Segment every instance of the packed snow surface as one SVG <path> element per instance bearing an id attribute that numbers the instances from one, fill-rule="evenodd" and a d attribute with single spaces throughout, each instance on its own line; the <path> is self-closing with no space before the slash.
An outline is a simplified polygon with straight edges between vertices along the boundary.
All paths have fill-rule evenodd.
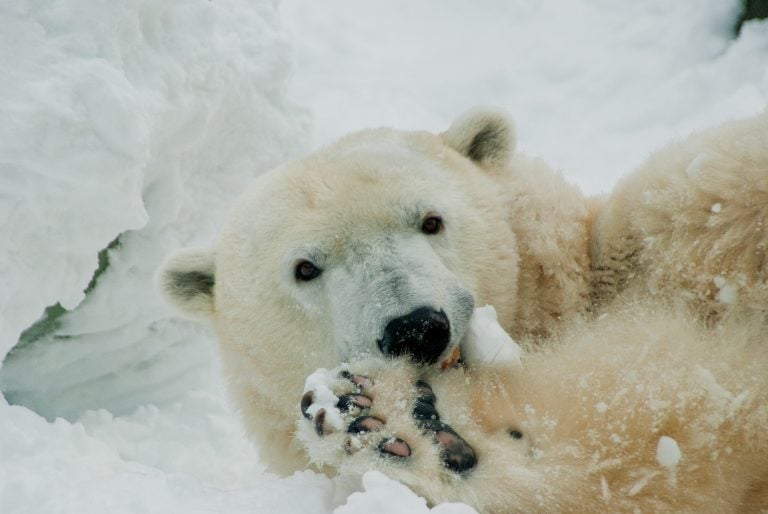
<path id="1" fill-rule="evenodd" d="M 430 512 L 422 498 L 380 475 L 369 472 L 360 483 L 303 472 L 281 480 L 265 472 L 222 393 L 211 334 L 203 328 L 174 316 L 153 295 L 150 278 L 164 256 L 178 247 L 210 244 L 232 197 L 256 174 L 354 129 L 382 125 L 441 131 L 464 109 L 480 103 L 506 108 L 517 122 L 520 150 L 543 157 L 589 192 L 604 192 L 656 147 L 691 130 L 764 110 L 768 93 L 768 22 L 749 21 L 735 39 L 739 0 L 665 0 L 598 2 L 592 0 L 379 2 L 231 0 L 5 0 L 0 3 L 0 327 L 0 390 L 0 513 L 264 512 L 282 513 L 377 512 L 458 514 L 473 511 L 462 505 L 437 505 Z M 720 301 L 732 301 L 738 284 L 722 283 Z"/>

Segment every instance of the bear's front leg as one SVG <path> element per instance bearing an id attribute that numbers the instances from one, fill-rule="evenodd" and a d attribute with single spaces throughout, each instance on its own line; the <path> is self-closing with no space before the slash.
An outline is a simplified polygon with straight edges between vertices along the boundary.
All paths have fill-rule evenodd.
<path id="1" fill-rule="evenodd" d="M 461 501 L 484 513 L 543 512 L 580 511 L 600 494 L 585 481 L 587 460 L 564 452 L 547 450 L 551 444 L 546 437 L 539 437 L 535 411 L 524 409 L 525 401 L 518 397 L 517 367 L 458 368 L 443 372 L 415 368 L 406 361 L 372 359 L 343 366 L 332 371 L 320 370 L 309 377 L 302 401 L 295 409 L 299 418 L 297 437 L 314 464 L 343 475 L 360 476 L 368 470 L 377 470 L 409 487 L 432 504 Z"/>
<path id="2" fill-rule="evenodd" d="M 296 435 L 305 447 L 312 462 L 319 466 L 328 466 L 342 473 L 360 474 L 371 469 L 379 469 L 393 477 L 408 482 L 415 477 L 445 475 L 451 479 L 471 473 L 479 460 L 471 445 L 440 416 L 436 396 L 428 383 L 418 379 L 415 370 L 407 362 L 372 359 L 351 365 L 344 365 L 332 371 L 318 370 L 308 378 L 300 406 L 301 417 Z"/>

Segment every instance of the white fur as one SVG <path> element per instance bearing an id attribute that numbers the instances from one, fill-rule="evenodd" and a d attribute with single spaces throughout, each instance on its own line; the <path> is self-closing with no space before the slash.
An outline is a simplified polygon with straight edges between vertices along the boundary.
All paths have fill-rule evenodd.
<path id="1" fill-rule="evenodd" d="M 741 510 L 768 508 L 767 475 L 755 462 L 768 462 L 764 312 L 768 301 L 768 229 L 768 114 L 707 131 L 665 148 L 620 184 L 609 198 L 587 199 L 542 162 L 514 153 L 514 131 L 501 114 L 478 110 L 459 119 L 442 135 L 381 129 L 361 131 L 307 157 L 260 176 L 236 202 L 213 250 L 171 257 L 160 277 L 183 277 L 186 272 L 210 273 L 215 259 L 215 290 L 209 297 L 174 296 L 184 285 L 159 281 L 174 304 L 190 313 L 210 318 L 216 329 L 229 388 L 265 461 L 277 472 L 289 473 L 312 464 L 331 472 L 356 473 L 378 467 L 432 500 L 463 500 L 486 512 L 524 511 Z M 501 326 L 529 349 L 522 368 L 483 364 L 443 373 L 379 359 L 376 343 L 387 321 L 426 303 L 445 309 L 453 327 L 447 355 L 466 333 L 473 304 L 494 306 Z M 414 453 L 408 466 L 382 462 L 370 445 L 349 456 L 339 449 L 343 431 L 322 439 L 297 412 L 305 378 L 318 368 L 334 369 L 343 361 L 368 357 L 360 372 L 376 374 L 374 406 L 387 420 L 386 434 L 408 439 Z M 414 427 L 409 406 L 413 381 L 421 376 L 434 381 L 442 416 L 479 450 L 480 464 L 467 478 L 452 477 L 440 464 L 435 444 Z M 673 437 L 683 455 L 673 467 L 658 464 L 659 437 Z M 324 272 L 312 282 L 296 282 L 293 268 L 302 259 L 313 260 Z M 419 229 L 423 216 L 437 212 L 446 221 L 444 233 L 425 236 Z M 738 400 L 703 400 L 716 383 Z M 653 433 L 655 419 L 673 419 L 669 433 Z M 741 414 L 726 426 L 713 422 L 732 412 Z M 659 454 L 666 464 L 674 460 L 666 443 Z M 527 435 L 519 442 L 509 438 L 511 427 Z M 661 302 L 669 312 L 649 310 L 649 305 Z M 537 344 L 555 349 L 537 354 Z M 691 422 L 702 430 L 686 431 Z"/>

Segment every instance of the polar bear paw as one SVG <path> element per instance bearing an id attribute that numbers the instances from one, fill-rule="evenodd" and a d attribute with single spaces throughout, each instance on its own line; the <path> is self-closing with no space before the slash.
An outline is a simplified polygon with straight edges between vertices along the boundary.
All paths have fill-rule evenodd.
<path id="1" fill-rule="evenodd" d="M 378 457 L 407 463 L 412 456 L 414 446 L 398 434 L 398 427 L 388 423 L 389 416 L 378 408 L 378 399 L 391 388 L 378 389 L 373 378 L 344 369 L 336 373 L 321 369 L 309 377 L 300 404 L 301 415 L 311 426 L 315 436 L 325 440 L 332 439 L 341 446 L 345 455 L 353 455 L 363 450 L 372 450 Z M 460 435 L 441 419 L 437 407 L 437 398 L 431 387 L 424 381 L 407 384 L 406 402 L 384 401 L 380 403 L 410 409 L 409 416 L 391 416 L 398 419 L 401 425 L 404 418 L 418 430 L 404 430 L 437 446 L 440 464 L 450 472 L 464 474 L 474 469 L 478 461 L 475 451 Z M 322 463 L 327 463 L 330 459 L 322 458 L 323 452 L 318 452 Z"/>

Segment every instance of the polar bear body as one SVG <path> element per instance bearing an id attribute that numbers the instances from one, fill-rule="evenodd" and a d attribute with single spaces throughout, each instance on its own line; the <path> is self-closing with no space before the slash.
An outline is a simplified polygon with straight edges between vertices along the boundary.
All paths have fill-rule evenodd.
<path id="1" fill-rule="evenodd" d="M 768 349 L 764 335 L 765 317 L 728 320 L 715 333 L 692 318 L 685 307 L 617 302 L 600 319 L 586 323 L 565 323 L 567 330 L 544 351 L 528 351 L 522 369 L 492 366 L 423 372 L 401 362 L 362 361 L 350 364 L 351 371 L 373 377 L 374 385 L 364 391 L 374 402 L 367 414 L 386 420 L 385 429 L 374 434 L 374 444 L 351 455 L 341 449 L 349 434 L 335 433 L 319 438 L 306 422 L 298 434 L 314 460 L 353 477 L 374 468 L 402 482 L 433 502 L 464 501 L 482 513 L 571 512 L 760 512 L 768 506 Z M 414 421 L 410 410 L 401 406 L 413 400 L 413 385 L 418 379 L 430 383 L 436 395 L 440 417 L 472 445 L 479 461 L 474 469 L 460 476 L 440 466 L 439 450 Z M 413 452 L 406 463 L 376 453 L 377 441 L 394 436 L 408 442 Z"/>
<path id="2" fill-rule="evenodd" d="M 768 303 L 765 210 L 768 205 L 768 116 L 762 116 L 699 135 L 666 148 L 630 177 L 607 199 L 588 199 L 543 163 L 514 153 L 514 132 L 510 123 L 498 113 L 480 110 L 467 114 L 441 135 L 378 128 L 354 134 L 314 154 L 260 176 L 237 201 L 213 249 L 184 250 L 169 259 L 158 279 L 160 290 L 184 312 L 211 320 L 219 338 L 224 372 L 249 433 L 260 443 L 262 456 L 274 471 L 285 473 L 321 463 L 310 439 L 296 436 L 297 405 L 306 377 L 318 367 L 332 369 L 344 361 L 383 357 L 392 322 L 424 309 L 440 318 L 440 344 L 422 358 L 429 362 L 395 376 L 430 375 L 459 345 L 474 305 L 493 304 L 503 327 L 518 340 L 535 344 L 589 330 L 592 318 L 631 298 L 645 305 L 658 296 L 715 324 L 734 313 L 746 316 L 750 328 Z M 455 487 L 445 488 L 445 469 L 397 468 L 392 473 L 432 500 L 463 500 L 489 511 L 499 511 L 504 501 L 519 502 L 518 496 L 491 494 L 479 477 L 507 477 L 500 461 L 506 455 L 482 450 L 477 471 Z M 464 382 L 487 372 L 513 381 L 512 371 L 479 367 L 460 373 L 455 370 L 435 376 L 445 404 L 470 402 Z M 468 433 L 494 445 L 492 411 L 514 418 L 520 412 L 510 403 L 472 414 L 477 422 L 461 424 Z M 361 454 L 344 463 L 325 462 L 329 471 L 377 466 Z M 598 331 L 585 337 L 608 355 L 617 335 Z M 672 340 L 683 315 L 644 337 Z M 551 485 L 556 507 L 585 496 Z M 571 373 L 590 374 L 590 360 L 572 359 Z M 625 373 L 632 359 L 618 359 L 608 364 L 613 373 Z M 685 343 L 677 350 L 695 362 L 699 348 Z M 430 454 L 428 440 L 416 445 L 414 453 Z M 523 376 L 545 387 L 550 377 Z M 635 331 L 639 324 L 627 319 L 626 330 Z M 743 361 L 735 359 L 725 364 L 738 368 Z M 663 394 L 675 395 L 671 381 Z M 749 418 L 755 423 L 764 422 L 758 413 Z M 532 368 L 546 375 L 546 366 Z"/>

